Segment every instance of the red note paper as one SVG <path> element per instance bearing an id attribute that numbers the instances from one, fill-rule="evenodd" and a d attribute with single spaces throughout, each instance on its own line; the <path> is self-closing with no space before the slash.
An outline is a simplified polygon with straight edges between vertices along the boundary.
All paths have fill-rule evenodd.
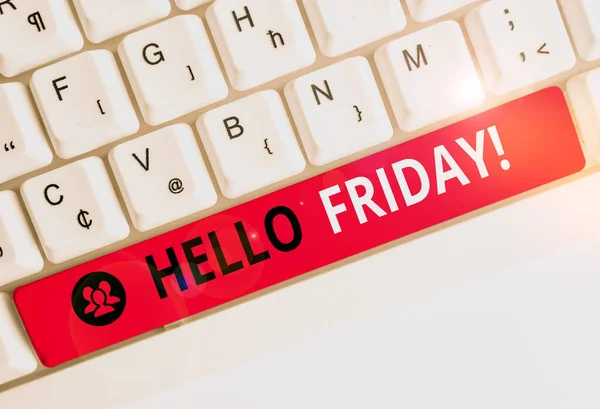
<path id="1" fill-rule="evenodd" d="M 36 351 L 43 364 L 51 367 L 255 292 L 324 266 L 557 180 L 582 170 L 585 164 L 579 141 L 562 90 L 549 88 L 440 130 L 162 235 L 17 289 L 14 296 L 17 307 Z"/>

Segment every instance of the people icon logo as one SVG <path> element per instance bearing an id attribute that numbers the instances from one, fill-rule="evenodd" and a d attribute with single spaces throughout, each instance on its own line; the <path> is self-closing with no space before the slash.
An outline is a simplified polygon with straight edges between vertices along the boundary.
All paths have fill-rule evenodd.
<path id="1" fill-rule="evenodd" d="M 115 309 L 110 306 L 121 301 L 118 297 L 110 295 L 111 291 L 111 286 L 106 280 L 99 283 L 99 288 L 96 290 L 91 287 L 85 287 L 83 291 L 83 296 L 90 304 L 85 308 L 84 313 L 89 314 L 94 313 L 94 317 L 98 317 L 115 311 Z"/>
<path id="2" fill-rule="evenodd" d="M 116 277 L 104 272 L 95 272 L 82 277 L 75 286 L 72 293 L 72 303 L 73 309 L 77 316 L 84 322 L 93 326 L 103 326 L 108 325 L 116 321 L 121 315 L 125 309 L 126 301 L 126 295 L 124 287 Z"/>

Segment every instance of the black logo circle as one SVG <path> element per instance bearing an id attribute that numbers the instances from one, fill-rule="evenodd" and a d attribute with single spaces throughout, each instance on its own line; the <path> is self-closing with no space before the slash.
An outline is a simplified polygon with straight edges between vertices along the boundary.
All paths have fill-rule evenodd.
<path id="1" fill-rule="evenodd" d="M 72 306 L 77 316 L 84 322 L 93 326 L 106 326 L 116 321 L 122 314 L 125 309 L 126 303 L 126 292 L 121 282 L 114 276 L 105 272 L 93 272 L 81 278 L 76 284 L 72 293 Z"/>

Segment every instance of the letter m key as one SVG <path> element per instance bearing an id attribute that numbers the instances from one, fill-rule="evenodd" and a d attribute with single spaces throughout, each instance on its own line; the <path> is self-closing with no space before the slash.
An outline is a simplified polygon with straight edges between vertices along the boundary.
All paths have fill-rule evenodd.
<path id="1" fill-rule="evenodd" d="M 421 68 L 422 61 L 426 67 L 428 63 L 427 57 L 424 51 L 422 44 L 418 44 L 416 52 L 416 59 L 407 49 L 403 50 L 403 55 L 409 71 L 413 72 L 413 64 L 417 69 Z"/>

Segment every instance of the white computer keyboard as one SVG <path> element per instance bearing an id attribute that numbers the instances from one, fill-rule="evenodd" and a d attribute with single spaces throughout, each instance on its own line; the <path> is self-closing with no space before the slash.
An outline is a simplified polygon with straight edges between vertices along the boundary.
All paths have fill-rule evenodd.
<path id="1" fill-rule="evenodd" d="M 581 148 L 591 168 L 600 157 L 600 4 L 591 0 L 302 0 L 14 0 L 0 2 L 0 400 L 24 385 L 47 392 L 56 378 L 46 366 L 71 371 L 95 371 L 88 354 L 100 350 L 109 355 L 120 352 L 117 343 L 127 340 L 349 256 L 578 172 L 584 166 L 576 151 Z M 316 175 L 324 175 L 312 184 L 325 188 L 353 173 L 345 164 L 361 169 L 389 165 L 385 155 L 362 160 L 381 150 L 393 157 L 392 147 L 423 136 L 423 145 L 411 145 L 416 153 L 430 148 L 427 141 L 444 135 L 430 132 L 457 122 L 479 126 L 476 146 L 453 137 L 475 164 L 480 179 L 494 179 L 483 162 L 483 138 L 491 138 L 502 173 L 534 157 L 512 157 L 487 119 L 510 122 L 502 110 L 482 112 L 535 93 L 549 104 L 544 120 L 564 132 L 559 151 L 539 149 L 542 155 L 556 154 L 555 173 L 549 172 L 550 162 L 543 162 L 545 174 L 528 185 L 408 230 L 306 266 L 304 270 L 263 283 L 244 282 L 206 302 L 182 307 L 187 310 L 142 323 L 139 328 L 102 333 L 102 342 L 70 326 L 75 315 L 57 307 L 48 318 L 36 301 L 66 284 L 70 309 L 73 285 L 65 282 L 84 276 L 75 266 L 96 267 L 117 263 L 148 261 L 148 251 L 175 239 L 192 243 L 192 233 L 223 221 L 236 222 L 235 206 L 260 197 L 265 208 L 275 192 Z M 346 185 L 361 225 L 399 210 L 389 182 L 377 168 L 382 194 L 370 192 L 373 186 L 358 177 Z M 121 313 L 118 284 L 98 278 L 95 289 L 81 294 L 87 303 L 83 316 Z M 236 225 L 249 267 L 275 256 L 251 247 L 258 234 L 252 225 Z M 229 239 L 209 234 L 204 240 L 211 243 L 223 277 L 240 269 L 222 250 Z M 327 225 L 337 234 L 348 228 L 341 214 L 350 211 L 330 201 L 336 191 L 327 190 Z M 454 178 L 463 186 L 474 184 L 470 173 L 461 175 L 447 150 L 441 156 L 455 173 L 441 172 L 446 182 Z M 282 253 L 293 251 L 296 229 L 291 235 L 267 234 L 272 245 Z M 565 122 L 566 104 L 547 87 L 559 85 L 564 90 L 580 139 Z M 201 297 L 178 275 L 163 292 L 180 290 L 182 298 Z M 182 248 L 180 257 L 202 264 L 197 241 Z M 426 199 L 400 182 L 400 189 L 409 207 Z M 196 287 L 215 279 L 215 273 L 196 268 L 192 272 Z M 437 195 L 453 194 L 437 173 Z M 152 338 L 145 343 L 150 350 L 165 342 Z M 518 101 L 526 112 L 535 95 Z M 294 217 L 282 210 L 274 217 L 286 217 L 294 227 Z M 139 295 L 128 290 L 129 309 Z M 16 311 L 11 294 L 19 287 L 19 294 Z M 377 205 L 373 198 L 385 197 L 386 208 Z M 423 173 L 415 162 L 401 165 Z M 293 187 L 279 197 L 298 195 Z M 189 224 L 214 214 L 205 224 Z M 144 243 L 132 250 L 120 250 L 140 241 Z M 328 238 L 318 230 L 314 237 Z"/>

